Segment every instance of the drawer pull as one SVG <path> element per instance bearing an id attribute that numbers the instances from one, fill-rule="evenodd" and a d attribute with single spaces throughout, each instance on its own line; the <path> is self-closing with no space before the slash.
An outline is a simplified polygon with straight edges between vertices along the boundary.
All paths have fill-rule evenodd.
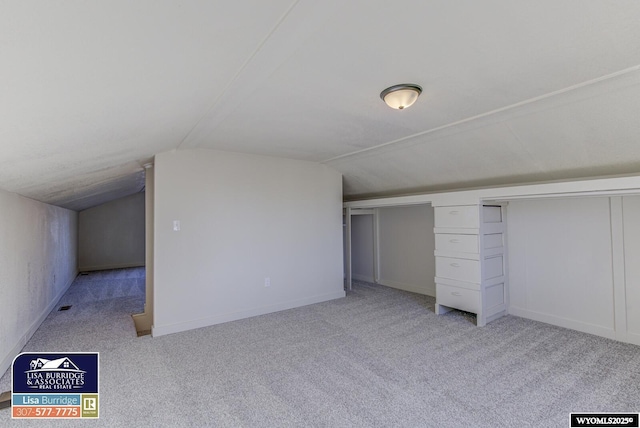
<path id="1" fill-rule="evenodd" d="M 451 243 L 455 243 L 453 244 L 458 243 L 460 242 L 459 239 L 450 239 L 449 242 Z"/>
<path id="2" fill-rule="evenodd" d="M 449 211 L 450 216 L 451 215 L 455 215 L 459 214 L 459 211 L 455 210 L 451 210 L 453 211 Z"/>
<path id="3" fill-rule="evenodd" d="M 451 292 L 452 295 L 455 296 L 461 296 L 461 293 L 456 291 L 455 292 Z"/>
<path id="4" fill-rule="evenodd" d="M 460 267 L 460 264 L 458 263 L 451 263 L 450 266 L 458 268 L 456 267 Z"/>

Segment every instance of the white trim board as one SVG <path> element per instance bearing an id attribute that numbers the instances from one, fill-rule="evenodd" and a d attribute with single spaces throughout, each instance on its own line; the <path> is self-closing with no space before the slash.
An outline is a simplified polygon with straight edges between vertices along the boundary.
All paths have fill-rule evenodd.
<path id="1" fill-rule="evenodd" d="M 345 202 L 344 206 L 349 208 L 356 209 L 425 204 L 429 203 L 435 206 L 478 204 L 482 201 L 497 201 L 513 199 L 552 197 L 591 196 L 607 196 L 629 194 L 640 194 L 640 176 L 635 175 L 631 176 L 612 177 L 588 179 L 571 181 L 553 182 L 501 187 L 485 188 L 413 195 L 362 200 Z"/>
<path id="2" fill-rule="evenodd" d="M 511 306 L 508 310 L 508 314 L 537 321 L 557 326 L 595 335 L 615 340 L 616 338 L 615 330 L 610 328 L 581 322 L 556 316 L 534 311 L 524 309 Z"/>
<path id="3" fill-rule="evenodd" d="M 627 333 L 626 340 L 627 343 L 629 343 L 640 346 L 640 334 L 634 333 Z"/>

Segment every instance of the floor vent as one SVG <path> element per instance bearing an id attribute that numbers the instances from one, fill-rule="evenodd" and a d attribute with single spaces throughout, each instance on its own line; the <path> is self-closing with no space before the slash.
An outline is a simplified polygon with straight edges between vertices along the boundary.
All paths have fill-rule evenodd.
<path id="1" fill-rule="evenodd" d="M 64 305 L 66 306 L 61 306 L 59 309 L 59 311 L 65 311 L 69 310 L 72 306 L 73 305 Z"/>

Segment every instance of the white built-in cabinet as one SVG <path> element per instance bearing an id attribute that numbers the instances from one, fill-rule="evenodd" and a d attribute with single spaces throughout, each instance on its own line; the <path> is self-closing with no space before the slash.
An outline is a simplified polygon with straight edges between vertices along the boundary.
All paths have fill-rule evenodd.
<path id="1" fill-rule="evenodd" d="M 346 202 L 347 210 L 428 204 L 434 207 L 436 311 L 439 315 L 455 308 L 477 314 L 477 325 L 482 326 L 506 313 L 614 339 L 640 345 L 640 175 L 505 187 L 477 189 Z M 350 241 L 347 241 L 347 280 L 350 280 Z"/>
<path id="2" fill-rule="evenodd" d="M 499 205 L 479 205 L 468 205 L 435 206 L 434 210 L 436 307 L 436 314 L 443 314 L 453 309 L 457 309 L 477 314 L 477 325 L 482 326 L 506 313 L 508 301 L 508 290 L 506 278 L 505 211 L 504 207 Z"/>

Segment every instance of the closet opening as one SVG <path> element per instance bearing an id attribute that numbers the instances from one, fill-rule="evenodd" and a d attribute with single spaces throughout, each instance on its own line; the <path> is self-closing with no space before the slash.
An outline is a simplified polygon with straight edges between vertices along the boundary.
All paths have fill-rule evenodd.
<path id="1" fill-rule="evenodd" d="M 423 204 L 381 207 L 362 209 L 349 209 L 347 217 L 348 240 L 345 246 L 346 279 L 347 279 L 346 289 L 351 291 L 352 281 L 362 281 L 435 297 L 435 269 L 434 210 L 430 203 Z"/>

